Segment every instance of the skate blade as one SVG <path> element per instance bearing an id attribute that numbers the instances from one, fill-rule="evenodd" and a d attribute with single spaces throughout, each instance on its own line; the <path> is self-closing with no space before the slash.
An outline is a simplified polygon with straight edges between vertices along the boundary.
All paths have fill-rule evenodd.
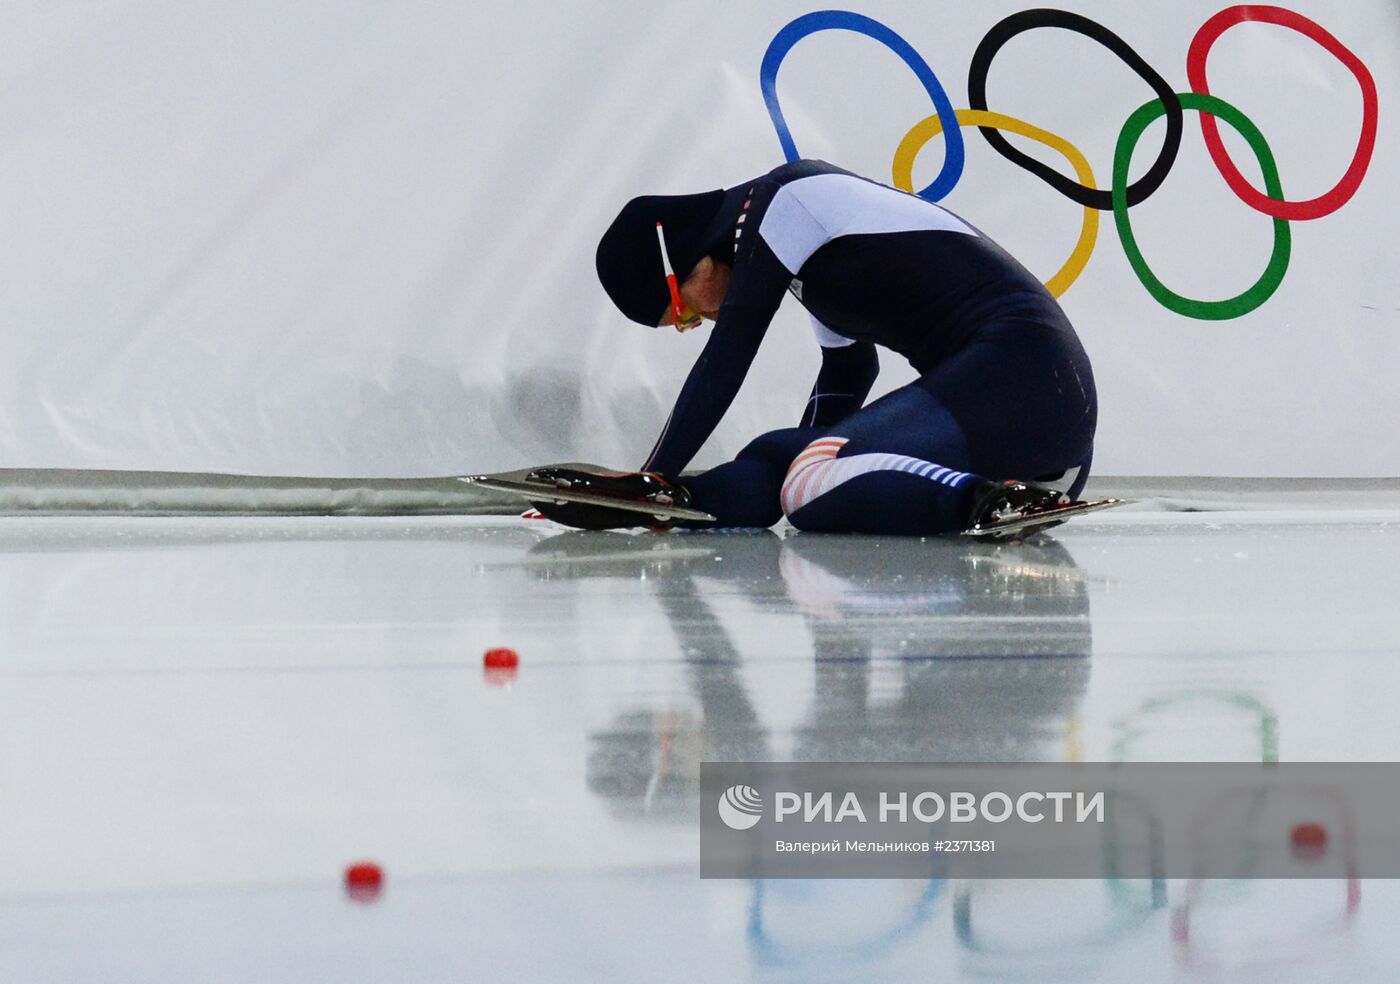
<path id="1" fill-rule="evenodd" d="M 1017 534 L 1044 531 L 1077 516 L 1126 504 L 1128 500 L 1111 498 L 1109 499 L 1077 502 L 1030 516 L 1012 519 L 1001 522 L 981 525 L 963 531 L 963 535 L 976 538 L 1003 539 L 1013 537 Z"/>
<path id="2" fill-rule="evenodd" d="M 705 512 L 692 508 L 645 501 L 622 499 L 596 493 L 562 489 L 550 484 L 530 482 L 493 475 L 459 476 L 460 481 L 485 489 L 518 495 L 534 503 L 576 504 L 608 509 L 650 517 L 662 522 L 670 522 L 678 520 L 714 522 L 716 518 Z M 640 520 L 635 525 L 648 525 Z"/>

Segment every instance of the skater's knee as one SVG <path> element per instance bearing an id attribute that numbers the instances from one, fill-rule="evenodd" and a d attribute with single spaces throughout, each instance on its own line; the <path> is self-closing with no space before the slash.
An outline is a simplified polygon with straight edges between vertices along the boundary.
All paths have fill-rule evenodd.
<path id="1" fill-rule="evenodd" d="M 694 506 L 714 516 L 716 520 L 686 524 L 694 528 L 768 528 L 783 518 L 779 502 L 779 492 L 783 471 L 768 462 L 756 460 L 736 460 L 716 467 L 700 475 L 687 477 L 686 484 Z"/>
<path id="2" fill-rule="evenodd" d="M 799 531 L 813 533 L 842 533 L 851 531 L 851 524 L 845 518 L 838 515 L 832 510 L 817 505 L 795 510 L 787 515 L 788 522 Z"/>
<path id="3" fill-rule="evenodd" d="M 777 502 L 761 497 L 757 497 L 738 502 L 732 503 L 722 510 L 715 510 L 715 521 L 690 524 L 691 528 L 728 529 L 766 529 L 775 525 L 783 518 L 783 514 Z"/>

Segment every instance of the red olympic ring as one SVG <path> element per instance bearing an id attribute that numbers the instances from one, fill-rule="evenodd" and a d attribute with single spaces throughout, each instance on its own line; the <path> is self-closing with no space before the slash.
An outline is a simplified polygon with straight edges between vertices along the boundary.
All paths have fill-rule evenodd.
<path id="1" fill-rule="evenodd" d="M 1320 25 L 1297 13 L 1280 7 L 1265 5 L 1236 5 L 1218 12 L 1204 23 L 1191 42 L 1187 58 L 1187 75 L 1192 90 L 1203 95 L 1209 95 L 1205 66 L 1209 50 L 1223 32 L 1234 25 L 1247 21 L 1266 22 L 1294 30 L 1314 41 L 1338 59 L 1355 77 L 1361 88 L 1363 100 L 1362 128 L 1356 151 L 1343 177 L 1331 190 L 1313 200 L 1295 201 L 1274 199 L 1255 189 L 1233 164 L 1221 140 L 1215 118 L 1208 113 L 1199 114 L 1203 135 L 1212 159 L 1229 186 L 1241 200 L 1254 209 L 1274 218 L 1289 220 L 1308 220 L 1328 215 L 1346 203 L 1356 192 L 1370 163 L 1377 133 L 1378 101 L 1376 85 L 1369 71 L 1359 58 Z"/>

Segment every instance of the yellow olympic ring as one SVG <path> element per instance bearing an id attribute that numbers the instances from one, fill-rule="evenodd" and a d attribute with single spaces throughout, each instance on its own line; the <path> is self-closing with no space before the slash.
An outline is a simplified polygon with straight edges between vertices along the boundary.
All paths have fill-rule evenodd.
<path id="1" fill-rule="evenodd" d="M 1024 136 L 1047 146 L 1064 156 L 1072 165 L 1080 182 L 1087 188 L 1097 188 L 1089 163 L 1082 153 L 1065 139 L 1040 128 L 1003 114 L 983 110 L 959 109 L 955 115 L 960 126 L 990 127 Z M 1057 298 L 1065 292 L 1084 270 L 1096 244 L 1099 216 L 1098 210 L 1085 205 L 1080 236 L 1068 260 L 1044 285 Z M 936 114 L 917 122 L 902 139 L 895 153 L 892 167 L 894 187 L 913 193 L 912 173 L 914 161 L 925 144 L 942 132 L 942 122 Z"/>

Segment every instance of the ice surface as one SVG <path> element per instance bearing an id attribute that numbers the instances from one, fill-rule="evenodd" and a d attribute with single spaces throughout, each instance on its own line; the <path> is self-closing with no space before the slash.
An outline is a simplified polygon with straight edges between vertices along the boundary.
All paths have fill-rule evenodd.
<path id="1" fill-rule="evenodd" d="M 1396 882 L 1315 882 L 1172 884 L 1156 899 L 1144 886 L 1092 882 L 701 882 L 697 876 L 697 767 L 703 759 L 1107 760 L 1168 759 L 1396 760 L 1400 755 L 1394 708 L 1400 681 L 1400 509 L 1323 507 L 1221 511 L 1111 510 L 1022 546 L 795 534 L 586 534 L 509 518 L 0 519 L 0 979 L 38 981 L 1076 980 L 1393 980 L 1400 960 Z M 384 864 L 388 888 L 372 906 L 346 900 L 338 883 L 344 865 L 365 857 Z M 482 650 L 502 644 L 522 654 L 518 676 L 505 687 L 483 675 Z"/>

